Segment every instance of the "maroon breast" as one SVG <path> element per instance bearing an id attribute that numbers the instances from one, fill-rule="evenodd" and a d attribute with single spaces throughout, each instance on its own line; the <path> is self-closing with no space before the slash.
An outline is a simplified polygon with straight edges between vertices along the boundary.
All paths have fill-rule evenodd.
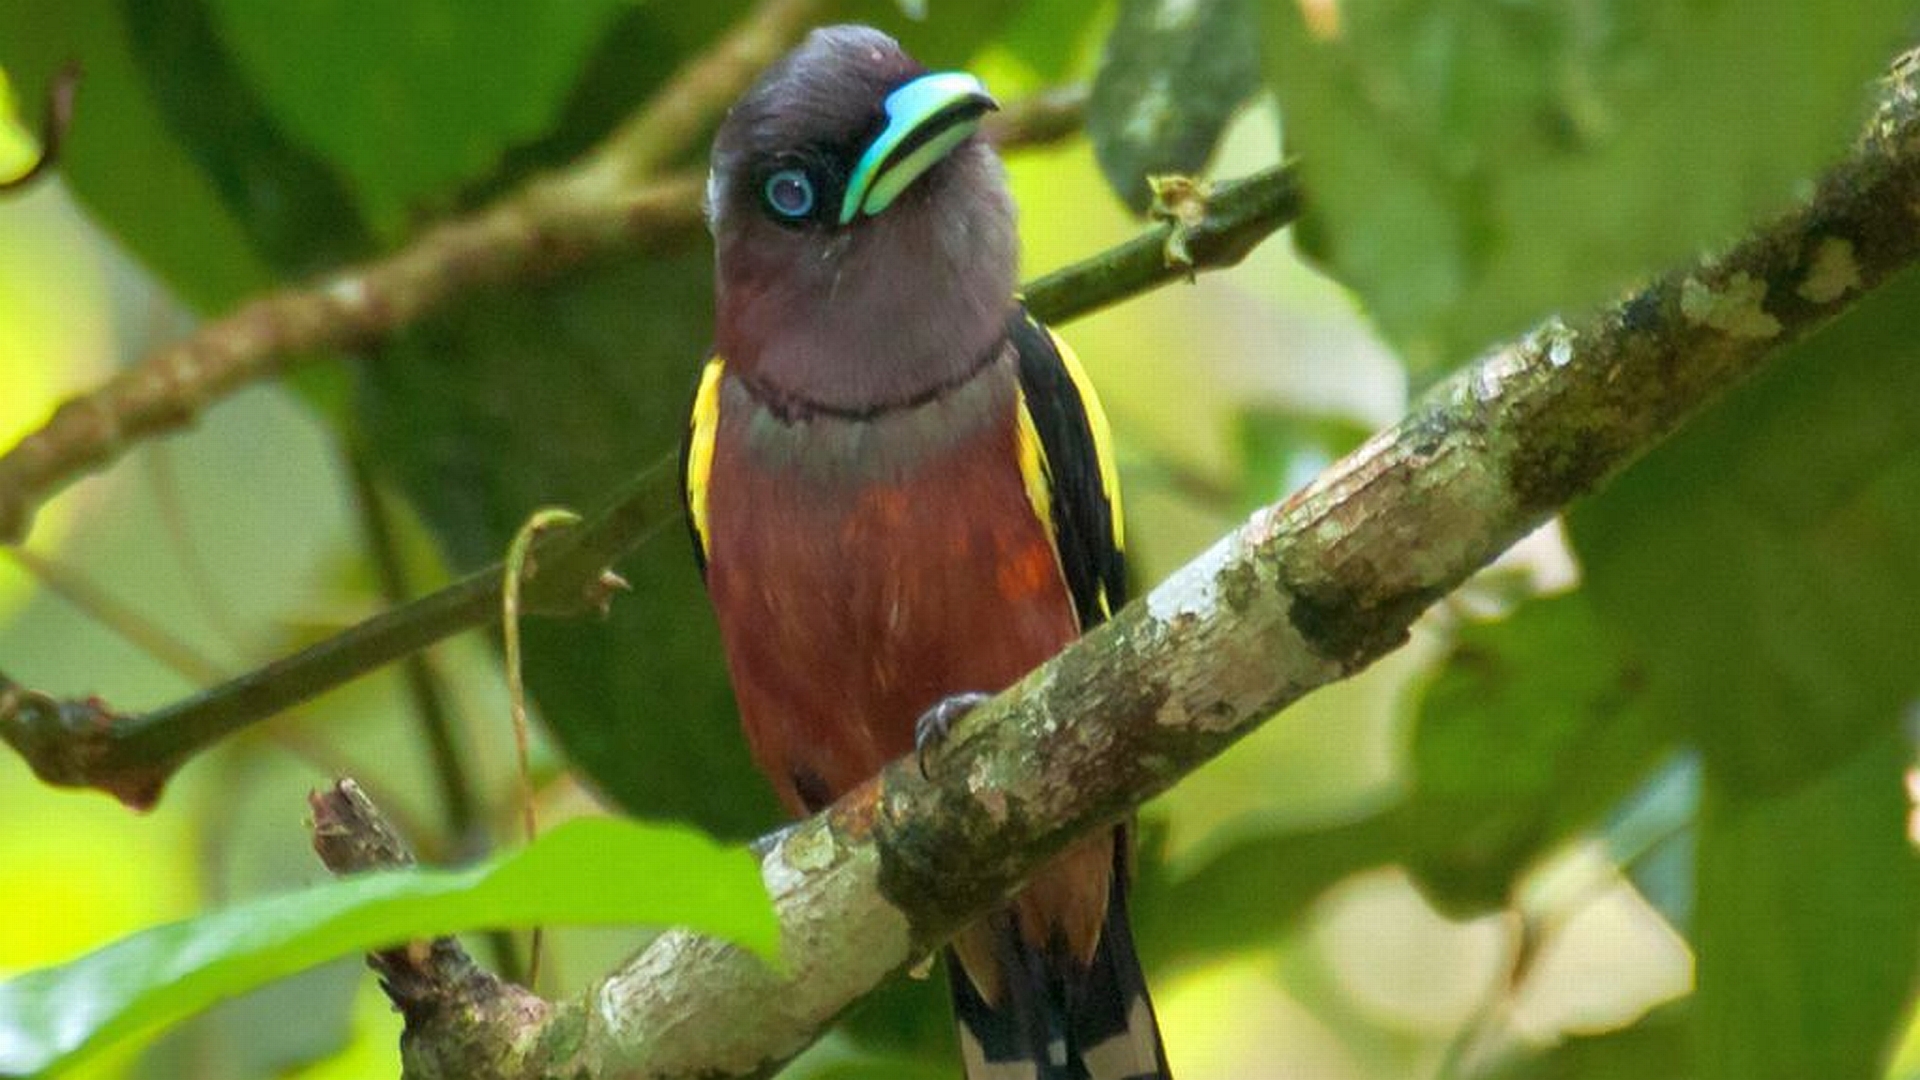
<path id="1" fill-rule="evenodd" d="M 1017 384 L 1011 367 L 995 362 L 972 381 L 932 402 L 862 420 L 820 416 L 786 423 L 761 407 L 744 385 L 729 377 L 724 381 L 708 501 L 708 577 L 742 721 L 756 761 L 795 814 L 829 800 L 912 748 L 915 719 L 950 693 L 1000 690 L 1055 653 L 1077 634 L 1077 625 L 1050 536 L 1028 501 L 1016 453 Z"/>

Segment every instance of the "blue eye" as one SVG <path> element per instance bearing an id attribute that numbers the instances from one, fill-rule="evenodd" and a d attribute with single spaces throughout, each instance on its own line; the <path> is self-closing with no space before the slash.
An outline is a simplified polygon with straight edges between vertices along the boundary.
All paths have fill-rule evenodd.
<path id="1" fill-rule="evenodd" d="M 815 203 L 815 194 L 811 180 L 803 170 L 796 168 L 787 168 L 773 173 L 766 181 L 763 192 L 767 204 L 778 216 L 791 220 L 804 219 L 812 210 Z"/>

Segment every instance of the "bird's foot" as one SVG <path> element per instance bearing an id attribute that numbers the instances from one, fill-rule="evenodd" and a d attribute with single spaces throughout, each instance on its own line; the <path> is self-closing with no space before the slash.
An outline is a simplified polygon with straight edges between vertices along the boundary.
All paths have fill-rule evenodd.
<path id="1" fill-rule="evenodd" d="M 939 747 L 950 733 L 952 726 L 992 696 L 982 692 L 965 692 L 944 697 L 920 715 L 915 724 L 915 743 L 918 768 L 923 779 L 929 778 L 927 763 L 929 753 Z"/>

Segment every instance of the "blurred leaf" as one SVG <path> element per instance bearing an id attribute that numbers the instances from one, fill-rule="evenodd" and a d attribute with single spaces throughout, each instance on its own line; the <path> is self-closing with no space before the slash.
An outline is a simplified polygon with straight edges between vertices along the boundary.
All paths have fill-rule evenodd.
<path id="1" fill-rule="evenodd" d="M 1623 869 L 1642 896 L 1682 935 L 1690 934 L 1694 908 L 1695 824 L 1700 798 L 1700 763 L 1697 753 L 1680 753 L 1610 814 L 1600 833 L 1610 855 Z"/>
<path id="2" fill-rule="evenodd" d="M 999 37 L 998 43 L 1023 64 L 1043 83 L 1055 83 L 1067 77 L 1086 52 L 1087 39 L 1101 17 L 1103 5 L 1080 0 L 1029 0 Z"/>
<path id="3" fill-rule="evenodd" d="M 1371 434 L 1371 429 L 1346 415 L 1314 414 L 1257 406 L 1244 409 L 1236 419 L 1235 436 L 1240 451 L 1242 500 L 1248 509 L 1281 501 L 1359 445 Z"/>
<path id="4" fill-rule="evenodd" d="M 1024 6 L 1017 0 L 925 0 L 925 18 L 911 17 L 897 0 L 844 0 L 833 14 L 839 19 L 871 25 L 895 37 L 916 59 L 934 70 L 965 66 L 977 52 L 1014 20 Z"/>
<path id="5" fill-rule="evenodd" d="M 59 169 L 72 191 L 136 256 L 167 279 L 186 301 L 203 311 L 225 308 L 270 279 L 249 238 L 237 225 L 217 186 L 204 174 L 157 107 L 116 0 L 15 0 L 0 5 L 0 59 L 23 102 L 23 114 L 36 117 L 50 75 L 69 60 L 78 60 L 85 71 Z"/>
<path id="6" fill-rule="evenodd" d="M 1640 698 L 1638 670 L 1600 635 L 1585 597 L 1577 593 L 1529 601 L 1503 621 L 1460 626 L 1453 649 L 1421 696 L 1407 798 L 1377 815 L 1321 829 L 1244 839 L 1185 876 L 1162 882 L 1149 862 L 1142 870 L 1135 921 L 1147 961 L 1192 962 L 1281 936 L 1325 888 L 1361 870 L 1395 861 L 1406 864 L 1435 904 L 1455 914 L 1477 913 L 1506 903 L 1518 876 L 1546 851 L 1595 822 L 1639 784 L 1672 742 Z"/>
<path id="7" fill-rule="evenodd" d="M 1431 899 L 1454 914 L 1478 913 L 1505 904 L 1514 880 L 1540 852 L 1592 823 L 1645 776 L 1669 745 L 1669 737 L 1644 702 L 1639 666 L 1615 650 L 1596 623 L 1585 596 L 1578 592 L 1525 602 L 1504 620 L 1460 625 L 1450 651 L 1421 697 L 1413 747 L 1413 800 L 1425 819 L 1446 822 L 1433 843 L 1409 854 L 1409 866 Z"/>
<path id="8" fill-rule="evenodd" d="M 1137 213 L 1144 213 L 1152 199 L 1146 177 L 1165 173 L 1194 174 L 1201 172 L 1232 116 L 1260 85 L 1260 37 L 1255 0 L 1120 0 L 1118 21 L 1108 38 L 1092 89 L 1087 126 L 1101 168 L 1116 195 Z"/>
<path id="9" fill-rule="evenodd" d="M 1301 154 L 1314 230 L 1330 268 L 1365 297 L 1368 310 L 1418 374 L 1432 374 L 1549 314 L 1596 304 L 1637 276 L 1725 239 L 1745 223 L 1784 204 L 1794 187 L 1840 153 L 1863 119 L 1870 81 L 1891 61 L 1916 16 L 1913 0 L 1867 0 L 1842 6 L 1750 0 L 1680 4 L 1657 0 L 1605 0 L 1576 4 L 1491 4 L 1468 0 L 1378 0 L 1369 4 L 1273 4 L 1268 65 L 1282 105 L 1289 150 Z"/>
<path id="10" fill-rule="evenodd" d="M 115 1037 L 189 1016 L 212 1003 L 328 959 L 422 937 L 488 927 L 564 923 L 635 923 L 682 925 L 727 938 L 766 956 L 775 955 L 780 935 L 753 856 L 686 829 L 610 819 L 576 819 L 560 825 L 523 850 L 462 871 L 408 870 L 336 880 L 296 893 L 264 898 L 131 936 L 72 962 L 0 982 L 0 1076 L 31 1075 L 65 1064 Z"/>
<path id="11" fill-rule="evenodd" d="M 1878 1079 L 1895 1035 L 1905 1026 L 1915 975 L 1914 941 L 1920 930 L 1920 870 L 1904 827 L 1911 807 L 1902 782 L 1913 753 L 1911 744 L 1891 731 L 1855 757 L 1790 792 L 1757 798 L 1736 781 L 1710 777 L 1699 825 L 1696 1034 L 1702 1077 L 1731 1080 Z"/>
<path id="12" fill-rule="evenodd" d="M 1630 642 L 1672 715 L 1685 718 L 1703 748 L 1710 772 L 1749 790 L 1790 787 L 1844 760 L 1888 729 L 1920 689 L 1920 667 L 1913 663 L 1914 628 L 1920 627 L 1920 443 L 1913 438 L 1913 404 L 1920 398 L 1920 275 L 1910 272 L 1884 287 L 1842 320 L 1779 359 L 1754 383 L 1701 417 L 1570 515 L 1570 538 L 1584 569 L 1594 608 L 1615 641 Z"/>
<path id="13" fill-rule="evenodd" d="M 229 213 L 244 225 L 257 251 L 284 277 L 299 277 L 369 254 L 372 246 L 351 195 L 329 163 L 289 140 L 271 111 L 236 67 L 201 0 L 150 3 L 145 0 L 121 0 L 120 7 L 134 61 L 145 75 L 150 94 L 182 150 L 190 154 L 229 208 Z M 299 10 L 312 5 L 288 5 L 276 11 Z"/>
<path id="14" fill-rule="evenodd" d="M 1911 651 L 1920 617 L 1920 446 L 1912 438 L 1912 403 L 1920 398 L 1920 275 L 1907 273 L 1785 358 L 1578 509 L 1570 521 L 1596 610 L 1616 640 L 1630 641 L 1648 663 L 1649 683 L 1667 712 L 1688 724 L 1703 753 L 1706 798 L 1700 821 L 1695 925 L 1700 989 L 1695 1017 L 1707 1076 L 1875 1076 L 1912 982 L 1920 900 L 1899 775 L 1912 750 L 1900 740 L 1900 718 L 1920 687 Z"/>
<path id="15" fill-rule="evenodd" d="M 1574 1036 L 1542 1052 L 1513 1061 L 1484 1074 L 1484 1080 L 1640 1080 L 1657 1077 L 1661 1080 L 1688 1080 L 1695 1075 L 1692 1065 L 1693 1051 L 1686 1022 L 1688 1010 L 1683 1006 L 1670 1006 L 1651 1013 L 1627 1028 L 1602 1034 Z"/>
<path id="16" fill-rule="evenodd" d="M 353 1001 L 366 969 L 360 958 L 346 957 L 226 1000 L 168 1031 L 142 1054 L 139 1073 L 152 1076 L 192 1076 L 197 1080 L 239 1080 L 278 1075 L 337 1053 L 349 1040 Z M 290 756 L 268 750 L 258 741 L 240 740 L 222 747 L 201 767 L 217 773 L 204 791 L 194 790 L 200 890 L 207 908 L 299 888 L 314 879 L 314 857 L 299 818 L 290 812 L 314 783 L 312 770 Z M 355 740 L 370 736 L 392 744 L 408 733 L 397 724 L 370 731 L 371 724 L 353 724 Z"/>
<path id="17" fill-rule="evenodd" d="M 546 133 L 586 57 L 628 0 L 596 0 L 498 5 L 481 14 L 459 0 L 410 0 L 404 3 L 363 4 L 326 0 L 264 5 L 244 0 L 206 0 L 222 36 L 240 69 L 290 133 L 342 171 L 376 230 L 390 237 L 406 231 L 410 214 L 429 207 L 462 182 L 494 170 L 506 148 Z"/>

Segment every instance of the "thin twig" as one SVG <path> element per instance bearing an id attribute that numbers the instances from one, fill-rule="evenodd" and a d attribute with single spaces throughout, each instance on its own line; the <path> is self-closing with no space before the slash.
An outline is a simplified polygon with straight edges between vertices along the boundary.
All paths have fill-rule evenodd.
<path id="1" fill-rule="evenodd" d="M 214 684 L 225 678 L 228 669 L 175 634 L 172 630 L 97 584 L 85 574 L 58 561 L 23 548 L 7 548 L 4 553 L 43 588 L 173 672 L 198 685 Z"/>
<path id="2" fill-rule="evenodd" d="M 451 849 L 457 860 L 484 854 L 488 845 L 487 832 L 469 767 L 460 748 L 443 683 L 426 649 L 408 655 L 401 665 L 410 703 L 432 761 L 431 769 L 441 789 L 441 806 Z M 400 607 L 412 598 L 412 591 L 385 499 L 361 448 L 351 447 L 344 454 L 353 500 L 368 555 L 378 580 L 381 595 L 389 608 Z"/>
<path id="3" fill-rule="evenodd" d="M 537 811 L 532 778 L 531 737 L 523 670 L 520 630 L 522 583 L 533 568 L 532 543 L 543 530 L 576 525 L 582 520 L 577 513 L 561 508 L 544 508 L 535 512 L 519 529 L 510 545 L 503 572 L 501 619 L 511 721 L 515 745 L 523 842 L 531 844 L 538 835 Z M 541 927 L 535 926 L 531 933 L 526 984 L 537 989 L 545 938 Z"/>

